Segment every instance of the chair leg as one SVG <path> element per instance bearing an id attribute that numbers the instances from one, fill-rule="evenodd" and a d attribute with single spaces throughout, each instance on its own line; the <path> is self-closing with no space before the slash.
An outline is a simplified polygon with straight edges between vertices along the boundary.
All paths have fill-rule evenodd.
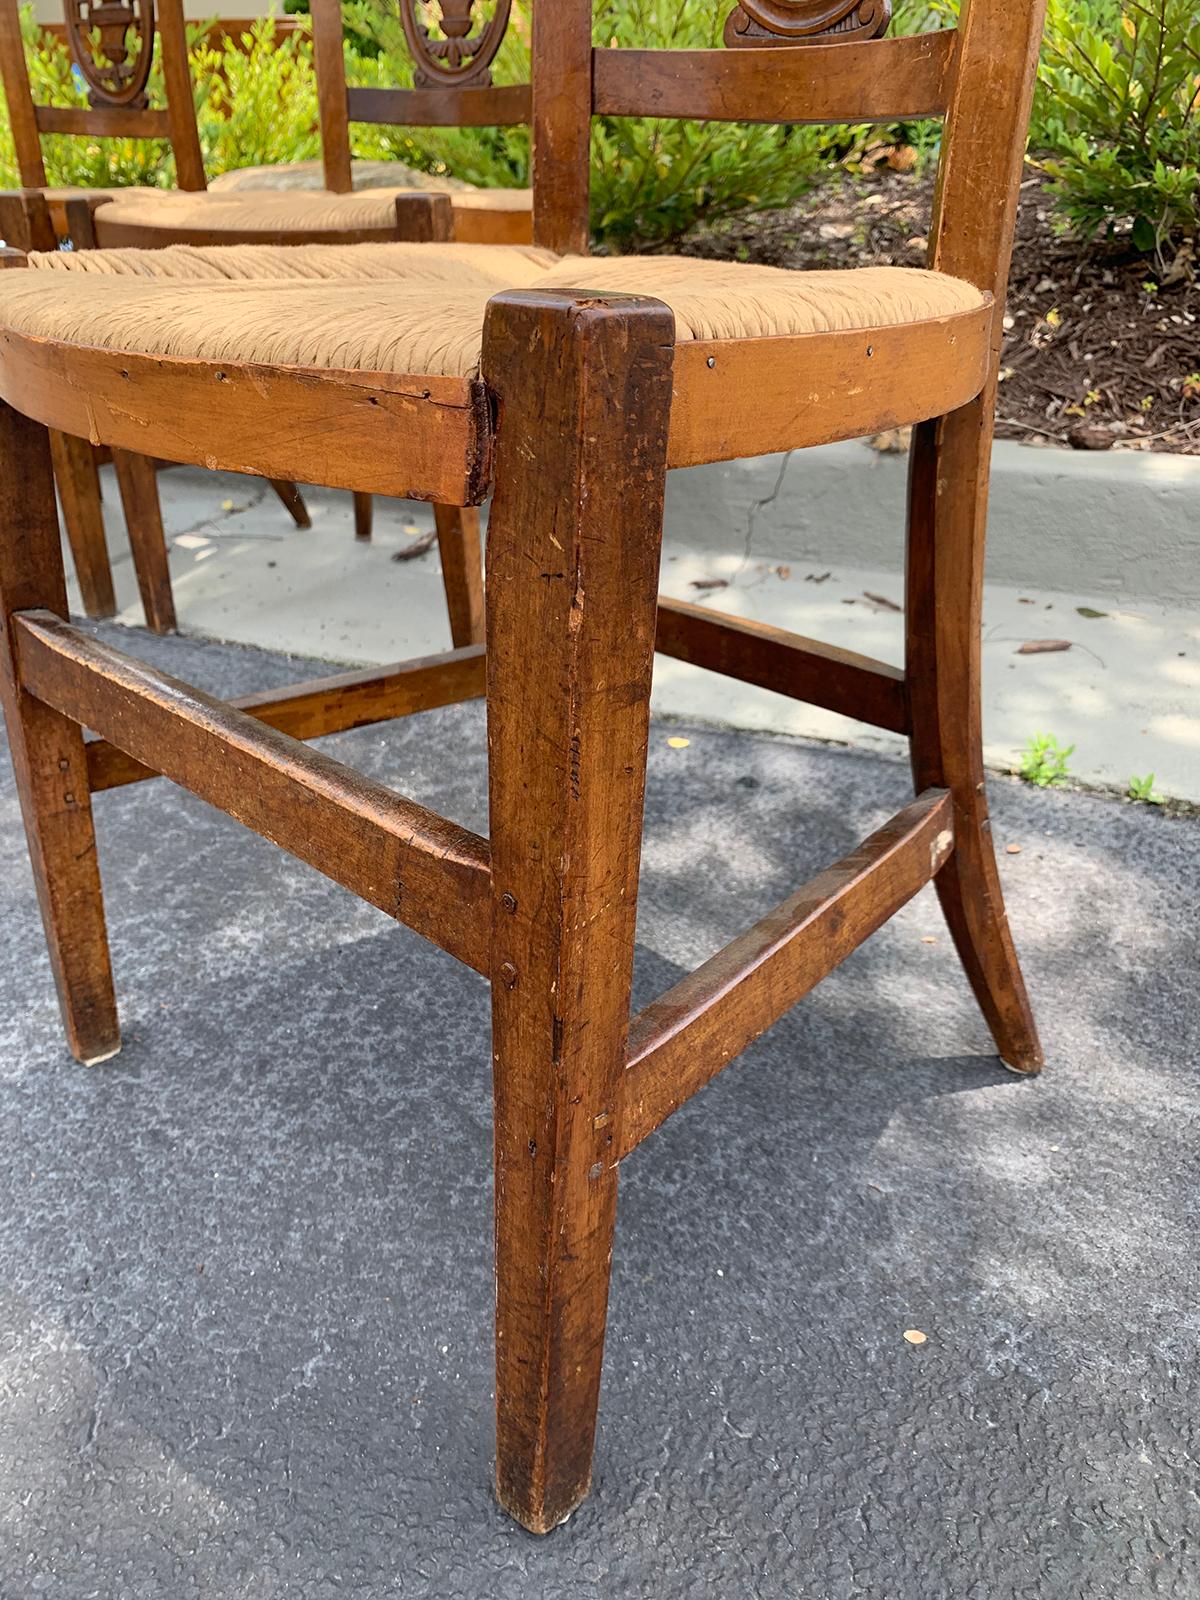
<path id="1" fill-rule="evenodd" d="M 74 1056 L 89 1064 L 115 1054 L 120 1044 L 82 734 L 78 726 L 24 691 L 19 684 L 10 619 L 15 611 L 44 607 L 66 617 L 67 603 L 47 431 L 0 402 L 0 691 L 35 882 L 69 1044 Z"/>
<path id="2" fill-rule="evenodd" d="M 149 458 L 114 448 L 112 456 L 122 502 L 139 590 L 147 627 L 157 634 L 173 634 L 177 626 L 155 463 Z"/>
<path id="3" fill-rule="evenodd" d="M 955 800 L 956 848 L 935 882 L 951 934 L 1004 1063 L 1016 1071 L 1033 1075 L 1043 1067 L 1043 1054 L 1007 920 L 992 839 L 982 758 L 981 713 L 981 627 L 984 555 L 994 396 L 989 393 L 954 413 L 919 426 L 914 433 L 910 468 L 907 601 L 907 673 L 913 726 L 911 748 L 916 790 L 948 786 Z"/>
<path id="4" fill-rule="evenodd" d="M 355 537 L 360 540 L 370 540 L 372 536 L 373 510 L 373 500 L 370 494 L 354 492 L 353 498 Z"/>
<path id="5" fill-rule="evenodd" d="M 484 642 L 484 622 L 480 515 L 477 509 L 435 505 L 434 512 L 452 640 L 456 648 Z"/>
<path id="6" fill-rule="evenodd" d="M 50 437 L 54 471 L 63 512 L 63 518 L 86 616 L 96 619 L 113 617 L 117 609 L 104 525 L 99 478 L 93 447 L 88 441 L 52 431 Z"/>
<path id="7" fill-rule="evenodd" d="M 270 486 L 291 516 L 297 528 L 304 530 L 311 528 L 311 519 L 303 498 L 297 485 L 289 480 L 268 479 Z"/>
<path id="8" fill-rule="evenodd" d="M 495 1119 L 497 1320 L 497 1490 L 502 1506 L 533 1532 L 546 1532 L 569 1516 L 589 1487 L 607 1307 L 631 980 L 673 352 L 673 318 L 660 303 L 632 298 L 524 293 L 493 298 L 485 326 L 484 373 L 499 405 L 495 498 L 489 526 L 487 604 L 490 803 L 494 899 L 492 988 Z"/>

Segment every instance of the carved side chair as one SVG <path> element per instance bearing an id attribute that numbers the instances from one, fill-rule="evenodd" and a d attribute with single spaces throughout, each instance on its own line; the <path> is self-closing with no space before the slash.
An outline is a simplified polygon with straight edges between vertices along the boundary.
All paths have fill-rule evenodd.
<path id="1" fill-rule="evenodd" d="M 34 105 L 20 33 L 19 0 L 0 0 L 0 65 L 22 185 L 46 194 L 57 234 L 83 247 L 346 242 L 459 238 L 463 242 L 528 243 L 531 237 L 531 190 L 464 190 L 443 194 L 402 184 L 352 192 L 349 122 L 445 126 L 519 125 L 530 120 L 530 85 L 494 86 L 489 72 L 509 25 L 511 0 L 498 0 L 488 21 L 472 34 L 473 8 L 483 0 L 397 0 L 415 62 L 418 85 L 411 90 L 347 88 L 339 0 L 317 0 L 312 9 L 326 190 L 256 191 L 207 186 L 192 97 L 182 0 L 130 0 L 94 8 L 89 0 L 64 0 L 67 43 L 93 104 L 69 109 Z M 179 188 L 47 189 L 41 139 L 50 133 L 170 140 Z M 156 34 L 160 43 L 167 108 L 148 108 L 147 85 Z M 92 217 L 90 228 L 78 209 L 68 221 L 67 202 L 85 200 Z"/>
<path id="2" fill-rule="evenodd" d="M 464 189 L 445 194 L 404 185 L 351 192 L 349 121 L 456 126 L 516 125 L 530 119 L 530 85 L 493 86 L 489 72 L 509 26 L 510 0 L 500 0 L 483 27 L 472 32 L 472 4 L 455 0 L 437 6 L 442 25 L 431 27 L 424 0 L 399 0 L 405 33 L 417 63 L 417 87 L 408 91 L 347 88 L 339 0 L 315 0 L 313 22 L 327 191 L 237 192 L 207 189 L 189 76 L 182 0 L 134 0 L 92 12 L 86 0 L 64 0 L 67 42 L 93 104 L 74 110 L 34 105 L 22 44 L 17 0 L 0 0 L 0 67 L 24 189 L 0 196 L 0 233 L 10 245 L 44 254 L 61 238 L 79 249 L 134 246 L 339 243 L 409 240 L 521 243 L 531 238 L 531 191 Z M 48 189 L 41 140 L 48 133 L 170 139 L 180 189 Z M 64 436 L 54 440 L 60 496 L 86 612 L 91 616 L 112 616 L 115 606 L 95 458 L 82 442 Z M 146 621 L 156 631 L 172 631 L 176 622 L 153 465 L 125 451 L 116 462 Z M 438 508 L 436 521 L 454 643 L 474 642 L 482 625 L 478 513 L 474 509 Z M 148 108 L 147 87 L 155 36 L 160 41 L 167 109 Z M 271 485 L 300 527 L 308 526 L 307 510 L 294 483 Z M 355 535 L 364 540 L 372 534 L 372 499 L 354 491 Z"/>
<path id="3" fill-rule="evenodd" d="M 160 6 L 157 28 L 161 36 L 167 108 L 150 110 L 146 93 L 155 36 L 155 10 L 148 0 L 106 8 L 95 19 L 85 0 L 64 3 L 67 42 L 73 64 L 88 87 L 91 105 L 83 109 L 35 105 L 31 91 L 20 26 L 19 0 L 0 0 L 0 70 L 23 189 L 0 194 L 0 235 L 8 245 L 35 252 L 51 252 L 73 235 L 76 249 L 95 246 L 94 212 L 109 199 L 159 195 L 157 190 L 63 188 L 47 185 L 41 143 L 44 136 L 166 138 L 172 146 L 180 189 L 203 190 L 205 179 L 188 71 L 182 6 L 175 2 Z M 55 474 L 85 612 L 100 619 L 115 614 L 116 600 L 105 535 L 97 455 L 86 441 L 56 432 L 52 436 Z M 163 465 L 129 451 L 113 455 L 146 622 L 154 632 L 173 632 L 175 616 L 155 473 Z M 273 480 L 272 487 L 299 527 L 310 525 L 304 502 L 294 484 Z"/>
<path id="4" fill-rule="evenodd" d="M 592 0 L 539 3 L 534 24 L 535 237 L 542 248 L 366 245 L 357 277 L 322 280 L 316 248 L 309 277 L 284 282 L 173 280 L 159 252 L 131 252 L 103 279 L 74 268 L 0 271 L 0 687 L 67 1041 L 79 1061 L 102 1062 L 121 1045 L 93 826 L 93 795 L 161 774 L 195 792 L 422 934 L 491 981 L 495 1123 L 497 1490 L 503 1507 L 539 1533 L 567 1518 L 590 1486 L 620 1161 L 930 881 L 1001 1059 L 1017 1073 L 1036 1074 L 1043 1056 L 1008 924 L 991 838 L 980 741 L 980 617 L 987 492 L 1003 303 L 1044 0 L 963 0 L 957 30 L 885 38 L 888 0 L 740 0 L 724 50 L 592 49 Z M 467 506 L 494 494 L 487 547 L 486 644 L 226 704 L 88 636 L 67 621 L 46 428 L 190 461 Z M 867 840 L 629 1020 L 652 663 L 655 650 L 908 736 L 916 798 Z M 591 115 L 834 123 L 929 117 L 945 122 L 929 267 L 808 272 L 667 257 L 586 258 Z M 667 469 L 825 443 L 913 422 L 904 669 L 657 595 Z M 483 695 L 487 705 L 490 805 L 486 840 L 305 744 L 324 733 Z"/>

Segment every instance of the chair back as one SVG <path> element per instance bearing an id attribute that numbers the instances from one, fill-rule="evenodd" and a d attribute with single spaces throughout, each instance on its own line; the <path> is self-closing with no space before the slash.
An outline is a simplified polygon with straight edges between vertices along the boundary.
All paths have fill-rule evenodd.
<path id="1" fill-rule="evenodd" d="M 174 152 L 178 187 L 202 191 L 206 186 L 188 63 L 186 33 L 181 0 L 64 0 L 65 37 L 72 60 L 87 87 L 89 103 L 87 107 L 53 107 L 34 103 L 21 35 L 19 0 L 0 0 L 0 69 L 22 185 L 29 188 L 45 187 L 46 177 L 40 139 L 47 134 L 168 140 Z M 150 109 L 147 90 L 156 32 L 160 40 L 167 109 Z"/>
<path id="2" fill-rule="evenodd" d="M 484 17 L 483 0 L 396 0 L 406 42 L 416 68 L 412 89 L 347 86 L 340 0 L 312 0 L 311 7 L 326 188 L 340 193 L 352 190 L 349 125 L 354 122 L 404 126 L 462 127 L 517 126 L 531 121 L 531 92 L 529 84 L 495 86 L 490 71 L 509 27 L 512 0 L 496 0 L 490 17 Z"/>
<path id="3" fill-rule="evenodd" d="M 534 242 L 564 253 L 586 251 L 588 236 L 590 117 L 666 117 L 758 123 L 860 124 L 934 117 L 944 122 L 929 264 L 1004 299 L 1026 136 L 1046 0 L 962 0 L 958 27 L 905 37 L 887 36 L 893 0 L 732 0 L 721 49 L 592 48 L 593 0 L 538 0 L 533 13 Z"/>

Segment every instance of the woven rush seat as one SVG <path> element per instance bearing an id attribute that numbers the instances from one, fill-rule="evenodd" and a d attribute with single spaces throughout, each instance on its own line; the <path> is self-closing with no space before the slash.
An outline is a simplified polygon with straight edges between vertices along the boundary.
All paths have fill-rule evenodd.
<path id="1" fill-rule="evenodd" d="M 67 209 L 69 202 L 84 200 L 94 212 L 111 202 L 119 201 L 123 202 L 135 197 L 145 198 L 151 203 L 166 192 L 155 188 L 125 186 L 92 188 L 68 185 L 69 186 L 46 187 L 41 190 L 47 204 L 56 234 L 61 238 L 69 238 L 71 230 Z"/>
<path id="2" fill-rule="evenodd" d="M 124 201 L 136 197 L 152 199 L 170 192 L 152 187 L 142 186 L 89 187 L 77 185 L 46 187 L 41 191 L 50 205 L 60 205 L 70 199 L 86 199 L 94 204 L 120 200 Z"/>
<path id="3" fill-rule="evenodd" d="M 397 199 L 433 191 L 412 186 L 376 187 L 342 194 L 323 189 L 164 191 L 141 189 L 115 193 L 96 211 L 96 240 L 101 246 L 154 245 L 158 234 L 167 242 L 218 244 L 224 234 L 241 243 L 256 236 L 286 245 L 289 234 L 302 238 L 317 233 L 335 235 L 394 234 Z M 497 219 L 508 219 L 512 242 L 522 242 L 531 232 L 532 191 L 466 188 L 446 191 L 454 215 L 455 237 L 470 242 L 504 242 L 494 233 Z"/>
<path id="4" fill-rule="evenodd" d="M 677 341 L 734 340 L 864 331 L 928 323 L 979 311 L 988 297 L 959 279 L 925 269 L 889 268 L 798 272 L 755 265 L 666 257 L 581 258 L 528 247 L 409 244 L 345 246 L 172 248 L 31 255 L 32 271 L 0 273 L 0 326 L 11 333 L 64 343 L 167 358 L 468 378 L 479 372 L 485 306 L 501 289 L 581 289 L 653 296 L 673 309 Z"/>
<path id="5" fill-rule="evenodd" d="M 311 160 L 230 168 L 210 179 L 208 183 L 208 192 L 224 194 L 269 191 L 313 191 L 326 189 L 323 161 Z M 464 180 L 421 172 L 400 162 L 356 157 L 351 160 L 351 188 L 355 191 L 383 188 L 418 190 L 437 193 L 472 190 L 476 187 Z"/>

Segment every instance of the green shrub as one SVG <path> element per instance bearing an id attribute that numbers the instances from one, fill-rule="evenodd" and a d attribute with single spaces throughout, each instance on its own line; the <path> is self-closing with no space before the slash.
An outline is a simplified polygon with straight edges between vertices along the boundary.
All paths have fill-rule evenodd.
<path id="1" fill-rule="evenodd" d="M 198 129 L 207 172 L 211 178 L 230 168 L 321 159 L 316 83 L 310 36 L 300 32 L 278 37 L 271 18 L 256 20 L 238 39 L 225 37 L 216 46 L 206 40 L 202 25 L 190 42 L 189 61 L 195 95 Z"/>
<path id="2" fill-rule="evenodd" d="M 48 184 L 95 187 L 166 183 L 173 182 L 173 163 L 166 143 L 121 138 L 100 140 L 54 135 L 41 141 Z M 67 107 L 86 107 L 87 93 L 80 78 L 74 75 L 66 46 L 46 39 L 35 22 L 31 5 L 22 9 L 21 24 L 34 102 Z M 0 94 L 0 185 L 11 187 L 20 182 L 8 116 Z M 163 105 L 161 74 L 155 61 L 150 80 L 152 103 Z"/>
<path id="3" fill-rule="evenodd" d="M 1042 166 L 1052 179 L 1058 206 L 1069 227 L 1085 235 L 1129 229 L 1137 249 L 1162 251 L 1172 237 L 1196 231 L 1200 201 L 1200 20 L 1193 0 L 1050 0 L 1032 144 L 1046 153 Z"/>
<path id="4" fill-rule="evenodd" d="M 769 208 L 785 205 L 812 186 L 825 164 L 823 130 L 646 119 L 597 118 L 593 126 L 592 173 L 592 222 L 595 235 L 614 248 L 628 248 L 677 240 L 702 218 L 708 224 L 747 207 Z M 595 41 L 598 46 L 704 48 L 719 42 L 730 7 L 728 0 L 692 0 L 664 5 L 661 0 L 599 0 L 595 7 Z"/>

